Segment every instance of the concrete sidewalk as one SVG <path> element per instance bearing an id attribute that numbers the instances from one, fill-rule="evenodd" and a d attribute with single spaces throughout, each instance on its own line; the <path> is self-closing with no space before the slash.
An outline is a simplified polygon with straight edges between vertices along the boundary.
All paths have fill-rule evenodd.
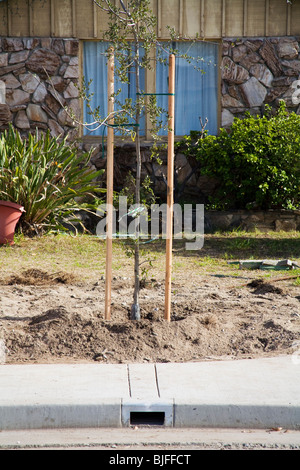
<path id="1" fill-rule="evenodd" d="M 281 427 L 287 429 L 300 430 L 300 360 L 295 356 L 271 358 L 185 363 L 131 364 L 63 364 L 27 365 L 0 365 L 0 430 L 56 428 L 90 428 L 104 427 L 118 428 L 142 424 L 181 428 L 246 428 L 261 429 Z"/>

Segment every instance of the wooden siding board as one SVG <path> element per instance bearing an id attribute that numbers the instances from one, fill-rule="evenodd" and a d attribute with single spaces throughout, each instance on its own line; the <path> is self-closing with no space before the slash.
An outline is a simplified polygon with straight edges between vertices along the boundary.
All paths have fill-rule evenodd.
<path id="1" fill-rule="evenodd" d="M 265 0 L 252 0 L 248 2 L 248 7 L 247 5 L 248 10 L 247 15 L 247 36 L 263 36 L 265 33 Z"/>
<path id="2" fill-rule="evenodd" d="M 107 29 L 107 25 L 109 20 L 108 14 L 104 12 L 95 4 L 94 10 L 95 14 L 94 29 L 94 37 L 99 39 L 103 38 L 103 34 L 106 29 Z"/>
<path id="3" fill-rule="evenodd" d="M 51 34 L 51 24 L 50 19 L 51 15 L 50 2 L 44 4 L 37 0 L 32 0 L 32 11 L 31 15 L 32 19 L 31 27 L 32 31 L 32 36 L 43 37 L 49 37 Z"/>
<path id="4" fill-rule="evenodd" d="M 222 0 L 215 0 L 212 9 L 212 4 L 210 0 L 206 0 L 204 4 L 204 38 L 214 38 L 222 36 Z"/>
<path id="5" fill-rule="evenodd" d="M 75 37 L 77 36 L 77 32 L 76 25 L 77 24 L 76 17 L 76 4 L 75 0 L 72 0 L 72 36 Z"/>
<path id="6" fill-rule="evenodd" d="M 1 2 L 0 5 L 0 34 L 4 36 L 7 36 L 8 34 L 8 21 L 7 6 L 6 4 Z"/>
<path id="7" fill-rule="evenodd" d="M 243 4 L 243 0 L 226 0 L 225 10 L 224 15 L 225 13 L 225 28 L 224 35 L 230 37 L 237 37 L 241 36 L 241 32 L 243 29 L 243 17 L 244 13 Z M 234 14 L 231 13 L 234 12 Z"/>
<path id="8" fill-rule="evenodd" d="M 167 26 L 171 26 L 175 28 L 176 31 L 179 31 L 180 23 L 180 0 L 172 0 L 172 3 L 168 0 L 161 0 L 161 38 L 165 38 L 165 39 L 169 38 L 169 34 Z"/>
<path id="9" fill-rule="evenodd" d="M 300 3 L 298 2 L 296 2 L 290 7 L 291 11 L 291 15 L 290 33 L 297 36 L 300 35 Z"/>
<path id="10" fill-rule="evenodd" d="M 289 5 L 283 0 L 151 0 L 151 6 L 157 18 L 158 24 L 157 30 L 160 38 L 165 39 L 169 38 L 167 26 L 173 27 L 185 37 L 194 37 L 198 35 L 203 38 L 240 37 L 247 36 L 251 37 L 268 35 L 273 36 L 300 35 L 300 4 L 297 0 L 293 5 Z M 0 36 L 23 37 L 37 36 L 42 37 L 77 37 L 81 39 L 100 39 L 107 23 L 107 16 L 90 0 L 9 0 L 0 3 Z"/>
<path id="11" fill-rule="evenodd" d="M 53 5 L 54 23 L 54 29 L 53 34 L 57 37 L 72 37 L 73 27 L 72 22 L 73 24 L 72 9 L 72 4 L 71 0 L 51 0 L 55 3 Z"/>
<path id="12" fill-rule="evenodd" d="M 277 0 L 269 0 L 269 19 L 268 32 L 269 36 L 285 36 L 287 33 L 286 29 L 287 23 L 287 6 L 286 2 L 280 2 Z"/>
<path id="13" fill-rule="evenodd" d="M 194 37 L 197 35 L 201 35 L 200 27 L 201 11 L 201 2 L 198 0 L 192 0 L 188 1 L 184 1 L 183 6 L 183 10 L 182 14 L 183 14 L 182 22 L 183 28 L 182 32 L 184 36 L 190 36 Z"/>
<path id="14" fill-rule="evenodd" d="M 75 5 L 76 3 L 76 24 L 77 34 L 79 38 L 86 39 L 90 39 L 94 38 L 94 32 L 93 9 L 93 2 L 91 1 L 76 0 Z"/>
<path id="15" fill-rule="evenodd" d="M 30 36 L 29 25 L 29 17 L 28 0 L 10 0 L 8 7 L 10 10 L 11 32 L 11 36 L 19 37 L 26 36 Z"/>

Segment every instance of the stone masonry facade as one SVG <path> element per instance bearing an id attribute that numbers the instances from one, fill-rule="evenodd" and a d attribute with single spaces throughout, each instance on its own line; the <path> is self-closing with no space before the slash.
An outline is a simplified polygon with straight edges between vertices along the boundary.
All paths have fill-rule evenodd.
<path id="1" fill-rule="evenodd" d="M 24 135 L 37 129 L 41 131 L 49 130 L 53 136 L 69 136 L 70 142 L 78 136 L 78 127 L 66 109 L 70 109 L 80 119 L 81 111 L 77 85 L 80 77 L 79 60 L 79 40 L 70 38 L 2 38 L 0 40 L 0 85 L 5 84 L 5 98 L 0 103 L 0 131 L 6 128 L 10 121 Z M 247 110 L 256 115 L 261 115 L 267 103 L 276 110 L 280 99 L 284 99 L 289 110 L 300 114 L 300 62 L 299 57 L 300 37 L 284 37 L 280 38 L 225 38 L 222 43 L 222 60 L 220 65 L 221 83 L 221 127 L 230 127 L 235 116 L 242 118 Z M 175 181 L 178 188 L 183 186 L 186 198 L 205 203 L 207 199 L 216 189 L 216 182 L 200 175 L 194 162 L 188 161 L 185 155 L 178 152 L 175 156 Z M 156 164 L 151 159 L 151 153 L 148 143 L 142 143 L 142 177 L 149 175 L 154 185 L 154 190 L 157 195 L 164 195 L 166 190 L 165 180 L 167 172 L 166 155 L 161 154 L 163 165 Z M 121 190 L 128 172 L 135 173 L 135 151 L 133 143 L 126 142 L 115 149 L 115 190 Z M 97 169 L 105 168 L 106 163 L 103 157 L 101 143 L 97 143 L 91 162 Z M 85 150 L 94 143 L 82 143 Z"/>
<path id="2" fill-rule="evenodd" d="M 80 117 L 80 111 L 77 86 L 79 75 L 78 53 L 79 49 L 79 41 L 74 39 L 28 38 L 0 38 L 0 80 L 5 83 L 6 97 L 6 103 L 1 104 L 0 125 L 3 130 L 10 121 L 23 135 L 37 128 L 41 130 L 49 130 L 53 136 L 69 134 L 70 138 L 74 138 L 77 132 L 74 120 L 74 116 Z M 65 111 L 66 107 L 72 110 L 71 115 Z"/>
<path id="3" fill-rule="evenodd" d="M 19 130 L 25 133 L 36 129 L 50 129 L 53 136 L 69 134 L 71 138 L 76 135 L 76 126 L 71 116 L 66 113 L 65 107 L 69 107 L 76 116 L 80 117 L 80 104 L 78 99 L 79 59 L 79 41 L 75 39 L 45 38 L 0 38 L 0 80 L 5 83 L 6 95 L 6 102 L 0 111 L 0 128 L 6 127 L 8 121 L 13 123 Z M 229 127 L 235 116 L 242 117 L 246 111 L 260 115 L 266 103 L 274 108 L 278 108 L 278 101 L 282 99 L 287 103 L 287 108 L 300 114 L 300 62 L 299 57 L 300 37 L 283 37 L 281 38 L 226 38 L 222 44 L 221 81 L 221 127 Z M 293 99 L 296 95 L 299 99 Z"/>
<path id="4" fill-rule="evenodd" d="M 221 127 L 230 127 L 234 117 L 243 117 L 246 110 L 255 115 L 262 115 L 266 103 L 274 109 L 278 108 L 278 100 L 284 100 L 289 110 L 300 114 L 300 62 L 299 57 L 300 37 L 283 37 L 281 38 L 227 39 L 223 41 L 222 61 L 221 68 L 222 86 L 221 95 L 222 116 Z"/>

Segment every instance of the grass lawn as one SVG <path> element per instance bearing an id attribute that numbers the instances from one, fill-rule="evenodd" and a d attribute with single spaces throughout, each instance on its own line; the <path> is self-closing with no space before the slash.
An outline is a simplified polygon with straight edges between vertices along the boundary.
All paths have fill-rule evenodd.
<path id="1" fill-rule="evenodd" d="M 240 271 L 238 265 L 228 263 L 229 261 L 251 259 L 289 259 L 300 263 L 300 232 L 254 232 L 250 233 L 236 231 L 232 232 L 209 234 L 205 235 L 203 248 L 197 251 L 185 249 L 185 240 L 173 240 L 173 260 L 172 273 L 173 279 L 177 279 L 183 268 L 200 273 L 210 273 L 232 275 L 238 275 Z M 33 268 L 37 268 L 52 273 L 63 271 L 74 274 L 82 280 L 95 281 L 105 275 L 105 260 L 106 256 L 105 241 L 90 235 L 76 235 L 60 234 L 31 238 L 26 238 L 21 235 L 16 235 L 14 246 L 0 246 L 0 255 L 1 277 Z M 148 277 L 164 277 L 165 263 L 165 240 L 157 240 L 150 243 L 141 245 L 141 272 Z M 133 257 L 128 256 L 126 247 L 130 243 L 119 240 L 115 240 L 113 244 L 113 275 L 133 277 Z M 277 276 L 283 271 L 261 271 L 260 275 L 268 277 Z M 300 270 L 296 269 L 293 274 L 300 274 Z"/>

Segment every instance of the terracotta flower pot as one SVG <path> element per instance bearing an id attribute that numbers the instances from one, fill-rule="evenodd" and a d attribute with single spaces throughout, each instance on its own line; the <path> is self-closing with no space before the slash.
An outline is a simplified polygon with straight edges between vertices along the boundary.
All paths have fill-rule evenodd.
<path id="1" fill-rule="evenodd" d="M 8 244 L 12 245 L 14 243 L 14 239 L 15 229 L 18 222 L 23 212 L 25 212 L 24 208 L 20 205 L 9 201 L 0 201 L 0 244 Z"/>

